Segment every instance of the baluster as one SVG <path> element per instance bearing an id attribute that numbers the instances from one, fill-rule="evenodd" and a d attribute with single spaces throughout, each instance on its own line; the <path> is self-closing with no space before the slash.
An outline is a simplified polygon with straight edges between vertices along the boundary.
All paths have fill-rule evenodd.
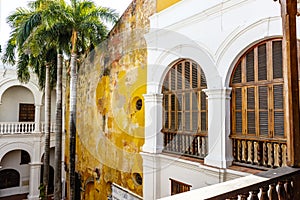
<path id="1" fill-rule="evenodd" d="M 173 145 L 173 151 L 178 152 L 178 147 L 177 143 L 178 139 L 178 135 L 177 134 L 175 135 L 174 133 L 173 138 L 173 143 L 174 147 Z"/>
<path id="2" fill-rule="evenodd" d="M 259 200 L 258 197 L 259 190 L 253 190 L 252 192 L 251 190 L 251 195 L 250 200 Z"/>
<path id="3" fill-rule="evenodd" d="M 197 137 L 193 136 L 193 140 L 192 145 L 193 149 L 192 147 L 192 155 L 196 155 L 196 138 Z"/>
<path id="4" fill-rule="evenodd" d="M 267 166 L 268 162 L 268 154 L 267 143 L 265 142 L 263 142 L 263 165 L 266 166 Z"/>
<path id="5" fill-rule="evenodd" d="M 268 193 L 269 186 L 264 186 L 259 189 L 261 189 L 261 193 L 260 200 L 269 200 Z"/>
<path id="6" fill-rule="evenodd" d="M 282 160 L 283 164 L 282 162 L 282 166 L 287 166 L 287 145 L 286 144 L 282 144 L 282 158 L 283 156 Z"/>
<path id="7" fill-rule="evenodd" d="M 279 181 L 278 186 L 278 195 L 280 200 L 286 200 L 286 195 L 287 197 L 284 186 L 284 182 L 283 181 Z"/>
<path id="8" fill-rule="evenodd" d="M 275 183 L 270 185 L 269 198 L 271 200 L 278 200 L 278 195 L 276 189 L 276 184 Z"/>
<path id="9" fill-rule="evenodd" d="M 8 124 L 4 124 L 3 131 L 4 135 L 6 133 L 7 125 Z"/>
<path id="10" fill-rule="evenodd" d="M 242 141 L 240 140 L 238 140 L 238 161 L 241 162 L 242 160 Z"/>
<path id="11" fill-rule="evenodd" d="M 237 143 L 236 139 L 232 139 L 233 147 L 233 157 L 235 161 L 239 160 L 237 158 Z"/>
<path id="12" fill-rule="evenodd" d="M 198 134 L 197 138 L 197 142 L 198 146 L 197 145 L 198 150 L 197 154 L 199 157 L 203 157 L 202 148 L 202 136 L 199 136 Z"/>
<path id="13" fill-rule="evenodd" d="M 248 157 L 247 162 L 253 164 L 254 162 L 254 146 L 253 148 L 254 144 L 253 141 L 249 141 L 247 142 L 248 146 L 247 144 L 248 150 Z"/>
<path id="14" fill-rule="evenodd" d="M 0 132 L 2 135 L 3 131 L 3 124 L 0 124 Z"/>
<path id="15" fill-rule="evenodd" d="M 293 200 L 294 198 L 294 191 L 290 180 L 287 180 L 284 186 L 285 186 L 286 196 L 287 194 L 287 200 Z"/>
<path id="16" fill-rule="evenodd" d="M 199 156 L 199 149 L 198 146 L 199 148 L 198 137 L 200 136 L 196 135 L 195 136 L 195 155 L 198 156 Z"/>
<path id="17" fill-rule="evenodd" d="M 25 132 L 24 131 L 24 124 L 22 122 L 20 125 L 20 129 L 19 133 Z"/>
<path id="18" fill-rule="evenodd" d="M 244 140 L 242 140 L 242 162 L 245 162 L 246 164 L 247 160 L 247 142 Z"/>
<path id="19" fill-rule="evenodd" d="M 270 167 L 274 168 L 274 143 L 269 143 L 269 150 L 270 154 L 269 159 L 269 163 Z"/>
<path id="20" fill-rule="evenodd" d="M 248 196 L 249 198 L 249 193 L 243 193 L 245 194 L 240 194 L 240 200 L 247 200 Z"/>
<path id="21" fill-rule="evenodd" d="M 261 141 L 257 141 L 257 162 L 258 166 L 262 166 L 263 164 L 263 143 Z"/>
<path id="22" fill-rule="evenodd" d="M 282 165 L 282 145 L 280 144 L 278 144 L 278 164 L 280 168 Z"/>
<path id="23" fill-rule="evenodd" d="M 11 129 L 12 124 L 9 123 L 8 126 L 8 133 L 12 134 L 12 130 L 11 132 L 12 127 Z"/>

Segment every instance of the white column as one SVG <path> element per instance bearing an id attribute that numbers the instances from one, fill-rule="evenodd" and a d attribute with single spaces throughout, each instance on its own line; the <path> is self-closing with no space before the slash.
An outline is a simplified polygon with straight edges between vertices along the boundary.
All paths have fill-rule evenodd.
<path id="1" fill-rule="evenodd" d="M 145 142 L 143 146 L 141 154 L 143 159 L 143 196 L 144 200 L 155 200 L 160 197 L 160 182 L 159 175 L 160 177 L 159 163 L 157 155 L 162 152 L 163 148 L 163 134 L 161 133 L 162 125 L 162 102 L 163 94 L 144 94 L 145 114 Z"/>
<path id="2" fill-rule="evenodd" d="M 40 132 L 40 123 L 41 109 L 41 105 L 35 105 L 35 132 Z"/>
<path id="3" fill-rule="evenodd" d="M 162 101 L 163 95 L 161 94 L 145 94 L 144 96 L 145 112 L 145 142 L 143 146 L 143 152 L 154 153 L 161 153 L 163 149 L 163 136 L 161 132 L 162 126 Z"/>
<path id="4" fill-rule="evenodd" d="M 40 162 L 32 162 L 34 163 L 29 163 L 30 167 L 30 173 L 29 188 L 29 192 L 28 197 L 27 195 L 28 200 L 39 200 L 39 196 L 40 194 L 39 190 L 40 182 L 40 177 L 41 167 L 42 163 Z"/>
<path id="5" fill-rule="evenodd" d="M 155 154 L 142 152 L 140 153 L 143 159 L 143 200 L 155 200 L 161 197 L 160 184 L 160 164 L 158 154 Z"/>
<path id="6" fill-rule="evenodd" d="M 217 167 L 222 168 L 226 168 L 231 165 L 233 160 L 232 151 L 232 143 L 229 137 L 230 133 L 230 100 L 231 88 L 225 88 L 221 89 L 207 89 L 203 91 L 207 94 L 208 102 L 208 154 L 205 158 L 204 163 L 208 165 Z"/>

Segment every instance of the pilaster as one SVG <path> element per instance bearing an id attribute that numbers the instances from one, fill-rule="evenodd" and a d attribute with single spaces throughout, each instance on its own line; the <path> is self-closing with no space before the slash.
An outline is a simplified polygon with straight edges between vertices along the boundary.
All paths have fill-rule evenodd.
<path id="1" fill-rule="evenodd" d="M 143 146 L 143 152 L 154 153 L 161 153 L 163 149 L 163 136 L 161 132 L 162 126 L 162 101 L 163 95 L 161 94 L 145 94 L 144 96 L 145 110 L 145 142 Z"/>
<path id="2" fill-rule="evenodd" d="M 41 167 L 42 163 L 40 162 L 31 162 L 33 163 L 29 163 L 30 169 L 30 173 L 29 188 L 29 192 L 28 197 L 27 195 L 28 200 L 39 200 L 40 191 L 39 193 L 40 179 Z"/>
<path id="3" fill-rule="evenodd" d="M 233 160 L 232 151 L 232 143 L 229 137 L 230 133 L 230 100 L 231 88 L 224 88 L 220 89 L 205 89 L 204 92 L 206 93 L 208 101 L 208 154 L 204 160 L 205 164 L 221 168 L 226 168 L 231 165 Z"/>

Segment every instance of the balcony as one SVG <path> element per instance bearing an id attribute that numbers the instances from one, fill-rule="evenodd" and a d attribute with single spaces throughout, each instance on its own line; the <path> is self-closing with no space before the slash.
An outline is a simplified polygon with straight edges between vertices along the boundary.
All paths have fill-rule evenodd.
<path id="1" fill-rule="evenodd" d="M 252 200 L 296 200 L 300 198 L 300 168 L 281 167 L 281 168 L 274 169 L 267 171 L 262 172 L 258 174 L 244 177 L 221 183 L 198 189 L 176 195 L 169 197 L 163 198 L 160 200 L 197 200 L 230 200 L 238 200 L 236 199 L 245 200 L 249 199 Z"/>
<path id="2" fill-rule="evenodd" d="M 0 122 L 0 135 L 4 135 L 21 134 L 25 134 L 44 133 L 45 131 L 45 122 L 38 123 L 32 122 Z M 54 132 L 55 130 L 55 123 L 51 123 L 50 126 L 50 132 Z"/>

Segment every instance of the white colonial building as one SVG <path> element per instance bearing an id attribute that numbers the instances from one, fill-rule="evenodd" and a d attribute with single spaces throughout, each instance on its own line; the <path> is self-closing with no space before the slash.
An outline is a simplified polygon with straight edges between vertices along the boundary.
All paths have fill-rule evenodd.
<path id="1" fill-rule="evenodd" d="M 178 193 L 212 185 L 272 168 L 286 167 L 287 137 L 284 124 L 285 118 L 283 90 L 284 84 L 282 62 L 282 24 L 280 4 L 271 0 L 211 0 L 207 1 L 191 0 L 182 0 L 150 17 L 151 28 L 146 37 L 148 49 L 147 92 L 144 96 L 145 104 L 145 143 L 142 150 L 143 164 L 143 196 L 145 200 L 152 200 L 172 195 Z M 203 199 L 195 192 L 168 199 Z M 210 194 L 216 192 L 213 186 L 205 191 Z"/>
<path id="2" fill-rule="evenodd" d="M 20 83 L 17 79 L 16 70 L 12 68 L 7 68 L 0 65 L 0 181 L 0 198 L 15 195 L 27 196 L 28 200 L 35 200 L 39 199 L 39 186 L 41 182 L 42 172 L 42 166 L 44 150 L 44 121 L 45 117 L 44 106 L 44 92 L 40 90 L 37 84 L 37 80 L 33 75 L 29 82 L 25 84 Z M 51 121 L 50 164 L 50 174 L 49 187 L 50 193 L 53 192 L 54 162 L 54 152 L 55 138 L 54 134 L 55 100 L 55 90 L 51 95 Z"/>

